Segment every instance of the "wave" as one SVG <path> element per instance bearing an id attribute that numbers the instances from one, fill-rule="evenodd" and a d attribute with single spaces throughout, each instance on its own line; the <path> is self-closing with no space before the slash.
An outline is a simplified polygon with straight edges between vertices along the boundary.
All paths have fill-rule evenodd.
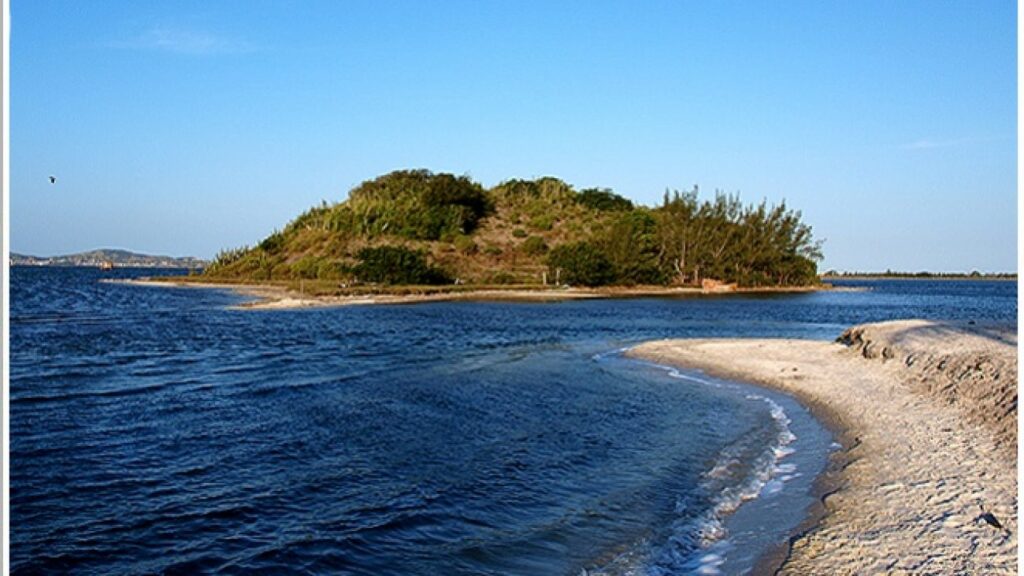
<path id="1" fill-rule="evenodd" d="M 782 490 L 786 482 L 801 476 L 796 465 L 781 461 L 796 452 L 791 445 L 797 438 L 790 428 L 791 421 L 782 406 L 766 395 L 747 392 L 748 388 L 704 378 L 681 371 L 673 367 L 644 361 L 639 362 L 665 371 L 671 377 L 718 389 L 729 388 L 741 393 L 747 400 L 764 402 L 770 411 L 771 423 L 768 428 L 756 428 L 721 451 L 709 469 L 703 473 L 700 487 L 710 500 L 710 506 L 695 517 L 687 514 L 688 502 L 680 499 L 676 506 L 677 521 L 672 524 L 666 544 L 643 555 L 634 550 L 621 556 L 607 566 L 589 574 L 643 574 L 660 576 L 681 573 L 719 575 L 730 547 L 725 520 L 744 503 L 764 495 L 772 495 Z M 597 361 L 626 352 L 629 347 L 592 356 Z"/>
<path id="2" fill-rule="evenodd" d="M 799 475 L 794 464 L 779 462 L 795 452 L 789 445 L 797 438 L 788 427 L 791 421 L 781 406 L 770 398 L 756 394 L 747 394 L 746 399 L 766 402 L 769 407 L 776 434 L 770 443 L 758 454 L 741 475 L 734 477 L 729 471 L 742 467 L 742 462 L 737 459 L 735 447 L 729 447 L 721 453 L 713 468 L 704 474 L 704 488 L 713 488 L 719 484 L 718 479 L 728 478 L 726 485 L 719 488 L 712 500 L 712 507 L 699 519 L 697 530 L 701 549 L 705 551 L 689 561 L 685 567 L 699 574 L 720 574 L 719 566 L 724 562 L 726 546 L 714 546 L 728 538 L 728 531 L 725 525 L 725 519 L 744 503 L 764 495 L 777 493 L 783 489 L 783 484 Z"/>
<path id="3" fill-rule="evenodd" d="M 698 574 L 721 574 L 719 567 L 724 563 L 728 534 L 724 521 L 744 503 L 766 494 L 773 494 L 781 491 L 785 482 L 799 476 L 794 464 L 779 462 L 796 451 L 789 445 L 797 438 L 790 428 L 791 421 L 783 408 L 771 398 L 757 393 L 746 393 L 745 399 L 764 402 L 768 407 L 773 423 L 774 434 L 764 448 L 750 461 L 744 462 L 749 455 L 750 443 L 757 439 L 743 439 L 722 451 L 712 467 L 704 474 L 702 488 L 713 494 L 711 507 L 695 522 L 696 526 L 686 528 L 695 529 L 701 552 L 692 556 L 680 567 Z M 725 386 L 720 383 L 685 374 L 670 368 L 668 375 L 719 388 Z"/>

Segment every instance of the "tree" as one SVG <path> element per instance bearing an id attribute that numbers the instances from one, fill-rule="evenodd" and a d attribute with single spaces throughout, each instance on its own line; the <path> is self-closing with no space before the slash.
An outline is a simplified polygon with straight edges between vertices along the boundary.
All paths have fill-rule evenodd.
<path id="1" fill-rule="evenodd" d="M 813 240 L 810 227 L 802 222 L 800 213 L 788 209 L 784 203 L 771 207 L 765 202 L 749 206 L 742 205 L 737 195 L 717 193 L 712 201 L 698 202 L 696 186 L 692 192 L 665 194 L 662 206 L 654 210 L 659 240 L 659 260 L 663 266 L 667 263 L 675 272 L 676 281 L 682 283 L 699 283 L 702 277 L 713 278 L 748 286 L 812 284 L 818 282 L 816 263 L 821 257 L 821 244 Z"/>
<path id="2" fill-rule="evenodd" d="M 548 254 L 547 261 L 550 277 L 558 277 L 567 284 L 578 284 L 586 286 L 599 286 L 612 283 L 615 279 L 615 272 L 612 264 L 600 249 L 585 241 L 565 244 L 556 247 Z"/>
<path id="3" fill-rule="evenodd" d="M 663 284 L 667 282 L 668 276 L 659 260 L 659 243 L 656 219 L 645 209 L 635 209 L 620 214 L 607 226 L 597 240 L 597 246 L 612 264 L 615 272 L 615 282 L 621 284 Z"/>
<path id="4" fill-rule="evenodd" d="M 698 190 L 696 185 L 691 192 L 680 193 L 677 189 L 671 194 L 666 190 L 662 206 L 653 213 L 657 223 L 659 243 L 659 261 L 662 267 L 674 270 L 676 281 L 681 284 L 687 284 L 692 275 L 693 284 L 699 282 L 699 266 L 693 266 L 697 259 L 694 249 L 695 240 L 702 236 L 701 226 L 702 222 L 694 219 L 698 210 L 697 199 Z"/>
<path id="5" fill-rule="evenodd" d="M 364 248 L 358 252 L 357 257 L 360 261 L 352 270 L 361 281 L 389 284 L 442 284 L 451 282 L 450 278 L 441 270 L 428 264 L 423 253 L 398 246 L 381 246 Z"/>

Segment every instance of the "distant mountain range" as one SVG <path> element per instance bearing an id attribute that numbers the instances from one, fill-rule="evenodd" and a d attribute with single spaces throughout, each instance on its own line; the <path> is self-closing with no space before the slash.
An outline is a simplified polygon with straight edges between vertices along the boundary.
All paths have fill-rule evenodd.
<path id="1" fill-rule="evenodd" d="M 33 256 L 14 253 L 10 253 L 10 263 L 14 265 L 35 266 L 80 266 L 103 267 L 131 267 L 204 268 L 209 262 L 195 257 L 176 257 L 141 254 L 119 249 L 99 249 L 75 254 L 46 257 Z"/>

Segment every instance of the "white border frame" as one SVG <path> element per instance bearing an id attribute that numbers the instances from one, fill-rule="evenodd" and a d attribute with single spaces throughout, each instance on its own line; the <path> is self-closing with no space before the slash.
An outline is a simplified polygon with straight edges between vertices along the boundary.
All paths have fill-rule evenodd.
<path id="1" fill-rule="evenodd" d="M 9 430 L 9 387 L 10 379 L 9 360 L 10 356 L 9 341 L 9 312 L 10 278 L 9 253 L 10 249 L 10 137 L 10 92 L 9 88 L 10 72 L 10 0 L 3 0 L 2 27 L 2 74 L 3 78 L 2 111 L 2 124 L 0 128 L 3 132 L 2 155 L 2 240 L 0 240 L 2 256 L 2 270 L 0 304 L 2 311 L 2 367 L 2 413 L 0 417 L 0 442 L 2 449 L 0 468 L 2 472 L 2 512 L 0 516 L 0 547 L 2 554 L 0 561 L 0 570 L 4 574 L 10 573 L 10 528 L 9 485 L 10 481 Z"/>

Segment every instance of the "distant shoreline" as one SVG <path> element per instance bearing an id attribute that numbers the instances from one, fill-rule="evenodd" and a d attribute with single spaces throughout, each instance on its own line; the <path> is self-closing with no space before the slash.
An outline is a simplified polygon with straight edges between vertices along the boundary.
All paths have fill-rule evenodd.
<path id="1" fill-rule="evenodd" d="M 977 276 L 961 275 L 937 275 L 927 276 L 905 275 L 876 275 L 865 274 L 861 275 L 820 276 L 821 280 L 825 282 L 840 280 L 904 280 L 927 281 L 1017 281 L 1018 276 L 1002 275 Z"/>
<path id="2" fill-rule="evenodd" d="M 43 267 L 75 267 L 108 269 L 113 268 L 166 268 L 194 270 L 204 268 L 209 265 L 209 261 L 191 256 L 177 256 L 144 254 L 121 249 L 105 248 L 77 253 L 42 257 L 10 252 L 8 256 L 9 266 Z"/>
<path id="3" fill-rule="evenodd" d="M 406 286 L 356 287 L 341 289 L 340 293 L 316 295 L 304 293 L 301 283 L 281 284 L 260 284 L 211 281 L 194 277 L 167 276 L 130 279 L 107 279 L 103 281 L 140 286 L 226 289 L 255 299 L 232 307 L 237 309 L 256 310 L 272 310 L 376 304 L 408 304 L 455 301 L 524 302 L 555 302 L 588 299 L 618 299 L 656 297 L 796 294 L 826 291 L 860 291 L 856 288 L 834 287 L 828 285 L 789 287 L 735 288 L 728 290 L 705 290 L 695 287 L 602 287 L 598 288 L 511 286 L 507 287 L 485 286 Z"/>
<path id="4" fill-rule="evenodd" d="M 846 330 L 839 343 L 776 339 L 707 339 L 651 341 L 633 348 L 626 354 L 662 363 L 704 370 L 713 375 L 755 383 L 795 395 L 839 435 L 843 450 L 819 483 L 820 506 L 811 512 L 807 523 L 780 552 L 761 561 L 785 574 L 909 572 L 1015 574 L 1017 561 L 1016 389 L 1017 375 L 1016 333 L 966 324 L 911 320 L 862 325 Z M 998 530 L 985 522 L 982 513 L 991 513 L 1007 530 Z"/>
<path id="5" fill-rule="evenodd" d="M 819 277 L 821 281 L 826 282 L 838 280 L 904 280 L 937 281 L 942 280 L 971 281 L 1019 281 L 1019 275 L 1010 273 L 988 274 L 974 276 L 967 274 L 924 273 L 922 276 L 916 273 L 900 274 L 877 274 L 866 273 L 862 274 L 836 275 L 823 275 Z M 154 263 L 128 263 L 114 262 L 113 267 L 117 269 L 163 269 L 186 270 L 202 270 L 208 262 L 196 259 L 201 264 L 194 264 L 190 265 L 182 263 L 172 264 L 164 262 Z M 9 266 L 14 267 L 39 268 L 43 267 L 64 268 L 101 268 L 101 262 L 81 262 L 77 263 L 59 262 L 41 262 L 11 261 Z"/>

